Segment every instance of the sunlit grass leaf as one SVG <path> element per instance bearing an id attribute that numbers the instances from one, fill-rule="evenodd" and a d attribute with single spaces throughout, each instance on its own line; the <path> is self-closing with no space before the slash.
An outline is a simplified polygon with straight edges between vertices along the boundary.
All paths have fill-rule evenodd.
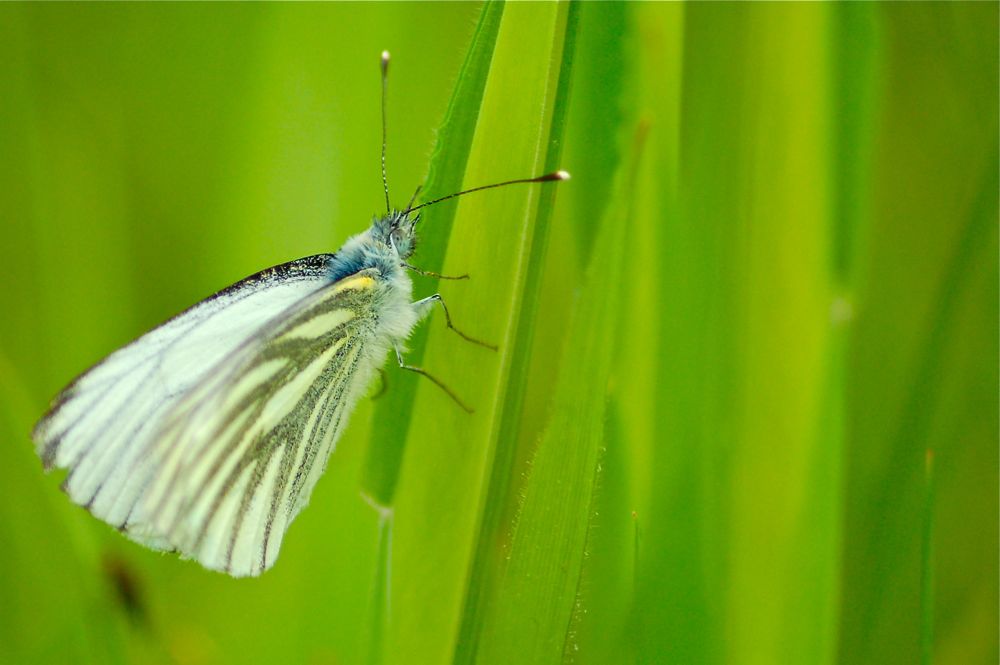
<path id="1" fill-rule="evenodd" d="M 558 662 L 577 648 L 572 632 L 574 612 L 589 601 L 581 590 L 581 579 L 590 527 L 595 519 L 595 497 L 601 472 L 608 384 L 620 327 L 619 305 L 624 269 L 625 245 L 633 212 L 630 200 L 635 173 L 622 174 L 615 192 L 609 199 L 569 331 L 552 406 L 552 418 L 533 457 L 499 581 L 483 625 L 478 654 L 483 662 Z"/>
<path id="2" fill-rule="evenodd" d="M 443 271 L 447 274 L 471 273 L 468 282 L 442 282 L 440 286 L 456 325 L 468 333 L 499 345 L 497 353 L 466 343 L 444 328 L 441 316 L 432 318 L 429 346 L 422 364 L 476 408 L 473 416 L 462 411 L 438 388 L 425 381 L 419 385 L 395 507 L 393 542 L 391 605 L 384 654 L 401 662 L 441 662 L 454 653 L 471 601 L 465 600 L 469 582 L 489 563 L 476 556 L 483 514 L 507 498 L 488 492 L 494 461 L 506 443 L 497 437 L 508 398 L 506 387 L 513 358 L 519 316 L 542 190 L 538 185 L 517 187 L 466 197 L 460 201 Z M 548 157 L 548 141 L 560 77 L 568 5 L 517 4 L 505 6 L 463 186 L 468 186 L 542 173 Z"/>
<path id="3" fill-rule="evenodd" d="M 506 539 L 509 520 L 514 511 L 514 500 L 522 462 L 536 443 L 539 431 L 527 412 L 532 406 L 537 417 L 538 410 L 547 408 L 550 398 L 545 383 L 531 383 L 533 366 L 548 359 L 532 357 L 536 347 L 536 331 L 540 330 L 551 341 L 561 342 L 552 312 L 542 309 L 544 271 L 551 268 L 548 252 L 556 194 L 554 187 L 542 191 L 535 210 L 534 223 L 522 273 L 519 277 L 523 285 L 513 331 L 508 347 L 509 361 L 506 382 L 498 399 L 502 407 L 494 435 L 497 442 L 483 504 L 483 513 L 467 591 L 456 661 L 463 662 L 476 654 L 485 611 L 492 605 L 498 572 L 505 565 L 495 544 Z M 580 7 L 578 3 L 564 4 L 556 16 L 553 34 L 548 97 L 551 101 L 547 142 L 540 147 L 544 152 L 544 171 L 553 172 L 561 167 L 566 117 L 569 106 Z M 534 404 L 526 404 L 530 394 L 534 399 Z"/>
<path id="4" fill-rule="evenodd" d="M 503 9 L 503 3 L 487 3 L 483 7 L 479 22 L 448 107 L 447 114 L 437 135 L 437 141 L 421 201 L 432 200 L 461 190 L 475 131 Z M 392 387 L 377 405 L 372 418 L 372 432 L 362 480 L 362 491 L 380 505 L 390 506 L 394 495 L 412 411 L 418 376 L 406 373 L 394 373 Z M 443 262 L 458 202 L 455 198 L 427 208 L 421 213 L 420 244 L 413 261 L 422 270 L 438 273 Z M 427 328 L 418 328 L 409 341 L 408 363 L 419 365 L 426 345 Z M 437 281 L 427 277 L 417 283 L 432 289 Z"/>
<path id="5" fill-rule="evenodd" d="M 383 648 L 388 595 L 391 591 L 391 553 L 392 506 L 401 467 L 419 377 L 408 373 L 394 373 L 392 389 L 379 401 L 373 413 L 371 434 L 361 481 L 361 492 L 381 509 L 377 555 L 374 577 L 369 603 L 371 607 L 366 627 L 367 659 L 371 664 L 384 662 Z M 421 200 L 433 200 L 461 190 L 504 5 L 500 3 L 487 3 L 483 7 L 481 15 L 441 127 Z M 436 272 L 441 269 L 458 202 L 457 198 L 425 209 L 422 214 L 419 253 L 415 259 L 421 270 Z M 426 326 L 417 330 L 408 342 L 408 363 L 419 366 L 427 342 L 428 332 Z M 437 281 L 427 277 L 422 282 L 432 286 Z"/>

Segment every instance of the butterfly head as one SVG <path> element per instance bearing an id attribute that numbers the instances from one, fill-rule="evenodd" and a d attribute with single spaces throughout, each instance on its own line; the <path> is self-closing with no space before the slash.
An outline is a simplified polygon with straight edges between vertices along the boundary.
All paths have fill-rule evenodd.
<path id="1" fill-rule="evenodd" d="M 393 210 L 384 216 L 375 218 L 372 225 L 371 234 L 374 239 L 387 247 L 393 248 L 400 258 L 404 260 L 411 256 L 415 250 L 416 240 L 415 228 L 420 216 L 409 211 L 397 211 Z"/>

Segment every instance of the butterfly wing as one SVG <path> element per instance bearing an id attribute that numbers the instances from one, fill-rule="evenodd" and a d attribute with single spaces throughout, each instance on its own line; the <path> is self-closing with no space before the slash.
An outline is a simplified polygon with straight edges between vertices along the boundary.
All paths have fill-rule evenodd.
<path id="1" fill-rule="evenodd" d="M 371 374 L 375 333 L 377 281 L 374 272 L 360 271 L 310 295 L 231 357 L 213 376 L 196 386 L 170 413 L 149 455 L 132 471 L 133 479 L 147 488 L 128 519 L 139 536 L 164 537 L 176 549 L 210 568 L 237 576 L 256 575 L 270 567 L 276 559 L 285 530 L 307 501 L 341 430 Z"/>
<path id="2" fill-rule="evenodd" d="M 211 446 L 212 412 L 224 405 L 225 393 L 258 380 L 276 389 L 265 397 L 254 392 L 259 411 L 240 414 L 276 423 L 303 383 L 300 376 L 276 373 L 280 359 L 265 354 L 303 348 L 293 343 L 296 334 L 303 338 L 349 314 L 332 312 L 364 301 L 367 289 L 339 289 L 352 278 L 330 282 L 331 255 L 317 255 L 262 271 L 208 298 L 106 358 L 63 391 L 32 433 L 46 468 L 59 467 L 70 469 L 63 487 L 73 500 L 150 547 L 179 550 L 214 568 L 223 568 L 213 558 L 199 555 L 204 547 L 181 535 L 192 529 L 190 519 L 168 529 L 165 510 L 154 520 L 150 498 L 155 485 L 162 496 L 167 464 L 189 463 L 189 454 L 200 445 Z M 301 502 L 319 473 L 293 477 L 286 492 Z M 299 461 L 299 467 L 313 470 L 321 445 Z M 337 429 L 314 423 L 316 435 L 322 434 L 332 441 Z M 325 317 L 305 316 L 321 301 Z M 178 490 L 199 495 L 188 481 Z M 329 370 L 315 377 L 320 382 L 330 375 Z M 283 331 L 293 334 L 281 345 Z M 295 460 L 283 457 L 290 469 Z M 319 411 L 309 417 L 323 419 Z"/>

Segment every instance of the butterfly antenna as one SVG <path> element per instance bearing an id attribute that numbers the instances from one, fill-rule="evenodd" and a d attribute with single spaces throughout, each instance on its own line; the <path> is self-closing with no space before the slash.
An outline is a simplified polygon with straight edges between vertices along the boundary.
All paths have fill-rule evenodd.
<path id="1" fill-rule="evenodd" d="M 388 51 L 384 50 L 381 55 L 381 109 L 382 131 L 381 162 L 381 171 L 387 211 L 387 213 L 391 212 L 390 200 L 387 180 L 386 159 L 387 129 L 386 110 L 387 88 L 387 78 L 390 55 Z"/>
<path id="2" fill-rule="evenodd" d="M 505 186 L 514 184 L 531 183 L 537 183 L 555 181 L 564 181 L 570 179 L 570 175 L 567 171 L 559 170 L 545 175 L 529 178 L 511 180 L 473 188 L 455 193 L 415 206 L 408 206 L 404 214 L 460 196 L 471 193 Z"/>
<path id="3" fill-rule="evenodd" d="M 422 185 L 418 185 L 413 195 L 407 205 L 407 210 L 411 209 L 417 197 L 420 193 L 422 189 Z"/>

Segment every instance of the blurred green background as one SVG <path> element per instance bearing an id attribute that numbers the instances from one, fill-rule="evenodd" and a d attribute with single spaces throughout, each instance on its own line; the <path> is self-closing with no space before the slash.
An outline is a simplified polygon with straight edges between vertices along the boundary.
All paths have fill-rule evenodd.
<path id="1" fill-rule="evenodd" d="M 199 663 L 295 662 L 994 663 L 998 661 L 998 4 L 517 4 L 319 4 L 157 5 L 7 4 L 0 6 L 0 312 L 0 663 Z M 474 278 L 442 286 L 457 320 L 502 347 L 496 357 L 467 350 L 431 321 L 425 364 L 477 403 L 471 420 L 430 389 L 389 372 L 391 390 L 413 410 L 395 420 L 378 401 L 362 400 L 310 503 L 289 533 L 276 568 L 256 580 L 234 580 L 133 544 L 68 501 L 34 455 L 29 430 L 58 389 L 107 353 L 211 292 L 264 267 L 336 248 L 381 210 L 378 53 L 393 51 L 389 98 L 389 179 L 397 206 L 423 181 L 456 83 L 484 87 L 481 111 L 466 111 L 469 145 L 442 131 L 440 148 L 461 154 L 458 167 L 437 154 L 434 169 L 466 176 L 466 187 L 562 166 L 575 176 L 568 184 L 475 195 L 458 206 L 450 241 L 428 229 L 428 259 Z M 367 455 L 394 434 L 404 446 L 391 550 L 361 492 Z M 417 296 L 436 287 L 417 279 Z"/>

